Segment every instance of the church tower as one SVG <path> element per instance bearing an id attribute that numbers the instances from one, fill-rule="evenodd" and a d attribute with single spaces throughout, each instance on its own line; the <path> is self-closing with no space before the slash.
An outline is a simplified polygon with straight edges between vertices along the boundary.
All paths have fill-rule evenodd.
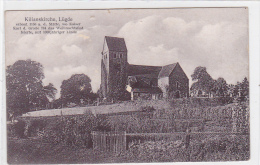
<path id="1" fill-rule="evenodd" d="M 127 75 L 126 71 L 127 67 L 127 50 L 124 38 L 121 38 L 105 36 L 102 53 L 101 66 L 101 90 L 103 97 L 109 100 L 118 98 L 120 93 L 121 93 L 125 90 L 126 86 Z"/>

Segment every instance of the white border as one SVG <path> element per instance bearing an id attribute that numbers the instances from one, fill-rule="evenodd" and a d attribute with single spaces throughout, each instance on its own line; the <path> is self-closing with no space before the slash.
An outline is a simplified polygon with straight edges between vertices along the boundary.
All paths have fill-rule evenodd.
<path id="1" fill-rule="evenodd" d="M 161 8 L 184 7 L 249 7 L 249 54 L 250 74 L 249 78 L 250 84 L 250 127 L 251 125 L 250 134 L 250 150 L 250 160 L 242 162 L 200 162 L 196 163 L 192 162 L 174 162 L 174 164 L 203 164 L 218 165 L 231 164 L 238 165 L 259 164 L 259 156 L 260 158 L 259 149 L 259 134 L 260 130 L 259 123 L 260 116 L 259 109 L 260 111 L 259 103 L 260 99 L 259 95 L 260 91 L 259 85 L 260 67 L 259 69 L 260 57 L 259 59 L 260 53 L 260 1 L 201 1 L 197 2 L 193 1 L 186 1 L 182 2 L 178 1 L 144 1 L 140 2 L 128 1 L 121 2 L 95 1 L 90 2 L 78 1 L 43 1 L 39 2 L 31 1 L 0 1 L 0 18 L 4 18 L 4 10 L 41 10 L 64 9 L 93 9 L 116 8 Z M 0 63 L 1 68 L 0 75 L 0 88 L 1 92 L 0 99 L 0 105 L 1 109 L 0 114 L 1 118 L 0 122 L 0 164 L 7 164 L 6 151 L 6 135 L 5 90 L 5 76 L 4 37 L 4 19 L 1 19 L 0 26 L 1 31 L 0 36 L 1 40 L 0 45 L 1 54 Z M 171 163 L 162 163 L 165 164 L 173 164 Z M 147 162 L 142 164 L 148 164 Z"/>

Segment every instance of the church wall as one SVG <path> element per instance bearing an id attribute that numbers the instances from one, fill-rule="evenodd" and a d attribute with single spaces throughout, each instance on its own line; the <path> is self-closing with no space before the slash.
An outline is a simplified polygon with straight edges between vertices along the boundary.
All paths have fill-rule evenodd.
<path id="1" fill-rule="evenodd" d="M 101 61 L 101 89 L 102 95 L 104 98 L 107 97 L 107 73 L 106 69 L 103 58 Z"/>
<path id="2" fill-rule="evenodd" d="M 179 91 L 180 97 L 188 97 L 189 95 L 189 81 L 181 67 L 178 64 L 174 69 L 172 73 L 171 73 L 169 77 L 169 81 L 170 91 L 172 91 L 171 96 L 176 98 L 177 94 L 176 92 Z"/>
<path id="3" fill-rule="evenodd" d="M 159 78 L 158 81 L 158 85 L 162 91 L 163 93 L 163 97 L 166 98 L 167 96 L 167 89 L 166 89 L 168 85 L 169 87 L 169 77 L 162 77 L 164 78 Z"/>

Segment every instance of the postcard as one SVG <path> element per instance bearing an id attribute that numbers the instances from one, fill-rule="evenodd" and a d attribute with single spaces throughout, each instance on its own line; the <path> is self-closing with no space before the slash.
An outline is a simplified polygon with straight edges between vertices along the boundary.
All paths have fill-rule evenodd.
<path id="1" fill-rule="evenodd" d="M 249 14 L 249 7 L 213 7 L 177 8 L 131 8 L 42 10 L 5 10 L 5 49 L 7 160 L 8 164 L 71 164 L 124 163 L 211 162 L 248 162 L 252 157 L 252 142 L 250 142 L 251 106 L 250 84 L 252 79 L 249 75 Z"/>

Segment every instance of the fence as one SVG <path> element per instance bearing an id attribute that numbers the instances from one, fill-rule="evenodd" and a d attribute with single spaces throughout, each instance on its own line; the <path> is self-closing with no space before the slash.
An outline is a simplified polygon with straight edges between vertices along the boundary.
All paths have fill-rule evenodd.
<path id="1" fill-rule="evenodd" d="M 125 151 L 126 149 L 126 132 L 107 132 L 93 131 L 91 132 L 93 143 L 93 149 L 96 150 L 103 151 L 107 151 L 115 153 L 119 153 Z"/>
<path id="2" fill-rule="evenodd" d="M 107 151 L 115 153 L 119 153 L 125 151 L 129 142 L 137 141 L 141 142 L 148 141 L 169 140 L 173 141 L 178 140 L 183 140 L 185 144 L 186 148 L 190 143 L 190 141 L 197 139 L 197 140 L 211 137 L 222 136 L 220 137 L 229 136 L 249 136 L 249 134 L 244 134 L 236 132 L 184 132 L 162 133 L 137 133 L 115 132 L 106 132 L 92 131 L 93 149 L 96 150 L 103 151 Z"/>

